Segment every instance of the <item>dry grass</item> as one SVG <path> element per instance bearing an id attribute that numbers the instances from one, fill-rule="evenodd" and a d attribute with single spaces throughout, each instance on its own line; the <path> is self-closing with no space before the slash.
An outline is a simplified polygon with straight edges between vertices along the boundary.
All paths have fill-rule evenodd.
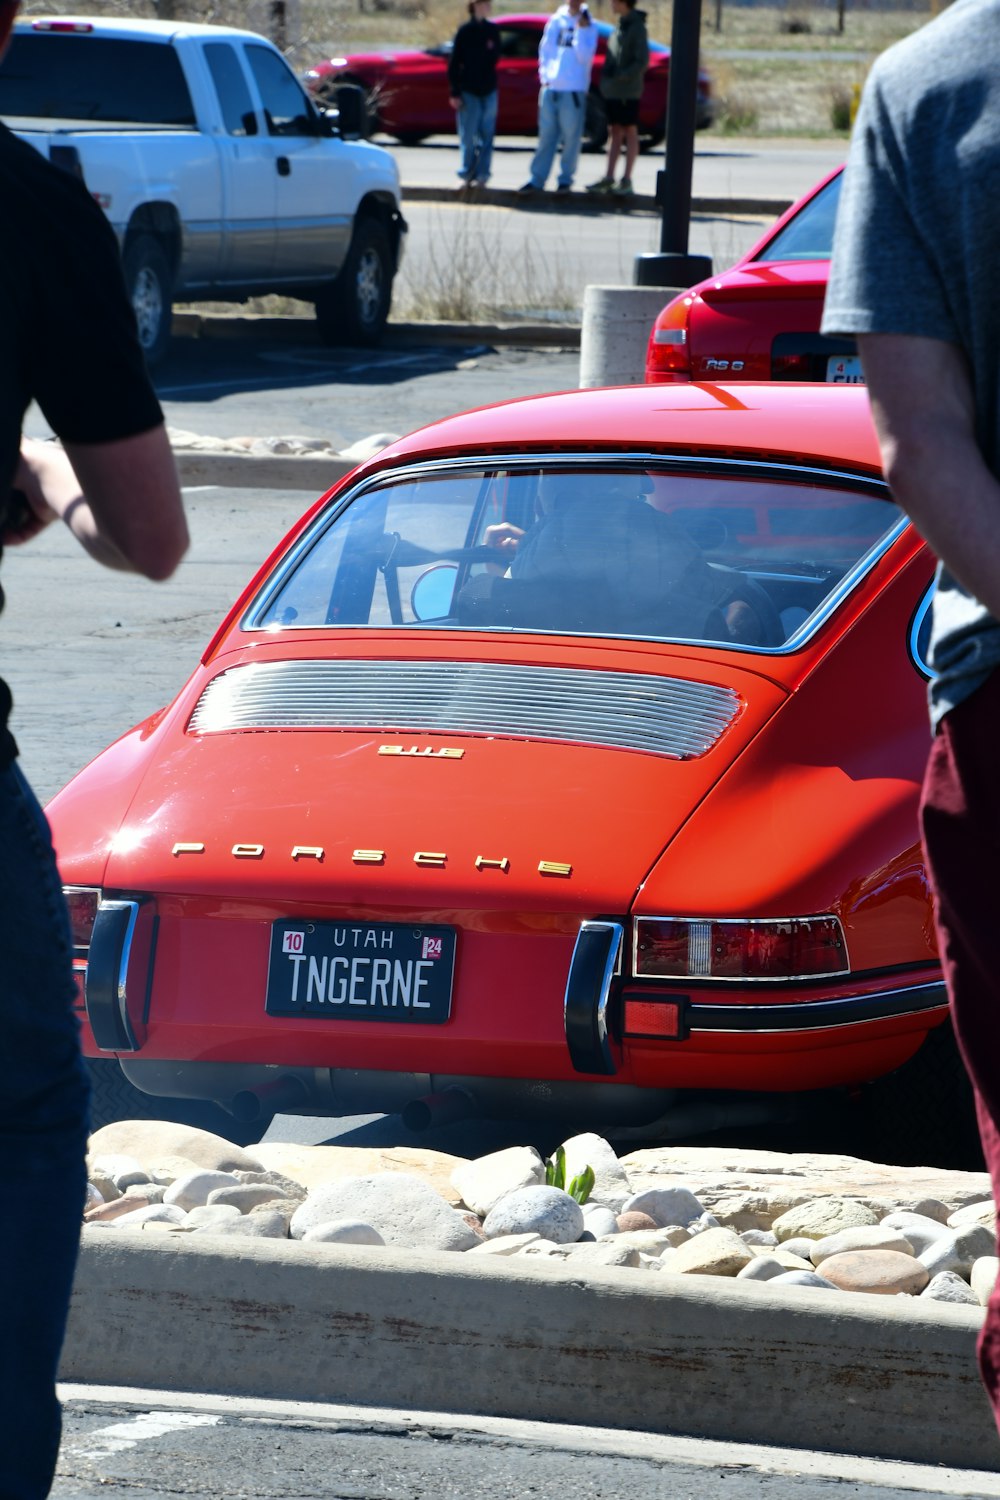
<path id="1" fill-rule="evenodd" d="M 843 134 L 843 100 L 863 78 L 871 59 L 886 46 L 915 29 L 939 9 L 944 0 L 919 0 L 911 6 L 891 10 L 845 0 L 843 32 L 839 30 L 837 0 L 787 0 L 778 4 L 738 4 L 720 0 L 702 0 L 702 54 L 716 81 L 720 134 L 821 136 Z M 293 66 L 304 68 L 321 57 L 390 44 L 423 46 L 448 38 L 466 15 L 464 0 L 284 0 Z M 180 18 L 214 21 L 268 31 L 274 8 L 270 0 L 88 0 L 87 9 L 94 14 L 142 17 L 171 14 Z M 672 28 L 672 0 L 644 0 L 651 36 L 669 42 Z M 80 10 L 80 0 L 25 0 L 25 13 L 69 13 Z M 495 14 L 532 8 L 532 0 L 497 0 Z M 610 0 L 590 0 L 595 15 L 611 19 Z M 536 0 L 539 11 L 553 8 L 554 0 Z M 735 51 L 770 54 L 764 57 L 724 55 Z"/>

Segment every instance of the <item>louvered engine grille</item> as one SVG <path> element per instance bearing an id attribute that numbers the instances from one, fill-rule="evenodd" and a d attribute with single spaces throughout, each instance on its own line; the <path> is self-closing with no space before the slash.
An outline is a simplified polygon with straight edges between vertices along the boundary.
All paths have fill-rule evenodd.
<path id="1" fill-rule="evenodd" d="M 192 715 L 187 731 L 199 734 L 300 728 L 369 729 L 488 734 L 505 737 L 564 741 L 651 752 L 680 760 L 702 755 L 714 745 L 739 712 L 740 698 L 731 688 L 652 675 L 519 665 L 379 660 L 314 660 L 254 663 L 224 671 L 205 688 Z"/>

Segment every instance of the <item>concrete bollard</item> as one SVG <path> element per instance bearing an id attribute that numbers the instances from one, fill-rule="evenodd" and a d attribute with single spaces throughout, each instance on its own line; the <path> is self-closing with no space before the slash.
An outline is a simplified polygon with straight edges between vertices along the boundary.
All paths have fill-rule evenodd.
<path id="1" fill-rule="evenodd" d="M 651 326 L 659 311 L 684 288 L 590 285 L 585 288 L 581 334 L 580 388 L 643 383 L 645 356 Z"/>

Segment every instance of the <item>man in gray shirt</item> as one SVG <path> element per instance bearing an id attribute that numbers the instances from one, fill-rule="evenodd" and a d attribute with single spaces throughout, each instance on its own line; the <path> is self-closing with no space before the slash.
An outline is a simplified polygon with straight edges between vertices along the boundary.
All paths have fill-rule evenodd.
<path id="1" fill-rule="evenodd" d="M 933 612 L 931 709 L 936 733 L 921 800 L 922 832 L 935 897 L 940 947 L 958 1041 L 974 1086 L 984 1152 L 1000 1202 L 1000 960 L 995 941 L 1000 860 L 1000 514 L 1000 165 L 1000 0 L 957 0 L 940 16 L 882 55 L 871 70 L 855 127 L 838 215 L 822 332 L 856 335 L 887 477 L 895 496 L 941 561 Z M 994 1292 L 979 1345 L 981 1372 L 1000 1423 L 1000 1294 Z"/>

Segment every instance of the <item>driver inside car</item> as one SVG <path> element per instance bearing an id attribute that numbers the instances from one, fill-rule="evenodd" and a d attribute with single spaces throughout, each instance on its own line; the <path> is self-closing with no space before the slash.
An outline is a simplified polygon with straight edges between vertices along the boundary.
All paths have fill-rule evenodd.
<path id="1" fill-rule="evenodd" d="M 764 644 L 764 626 L 751 602 L 733 595 L 732 576 L 708 565 L 700 548 L 678 522 L 646 502 L 654 483 L 645 473 L 620 471 L 588 477 L 589 485 L 571 472 L 539 476 L 535 523 L 526 531 L 506 521 L 485 527 L 481 544 L 497 549 L 497 561 L 463 587 L 457 605 L 462 623 L 603 633 L 647 634 Z"/>

